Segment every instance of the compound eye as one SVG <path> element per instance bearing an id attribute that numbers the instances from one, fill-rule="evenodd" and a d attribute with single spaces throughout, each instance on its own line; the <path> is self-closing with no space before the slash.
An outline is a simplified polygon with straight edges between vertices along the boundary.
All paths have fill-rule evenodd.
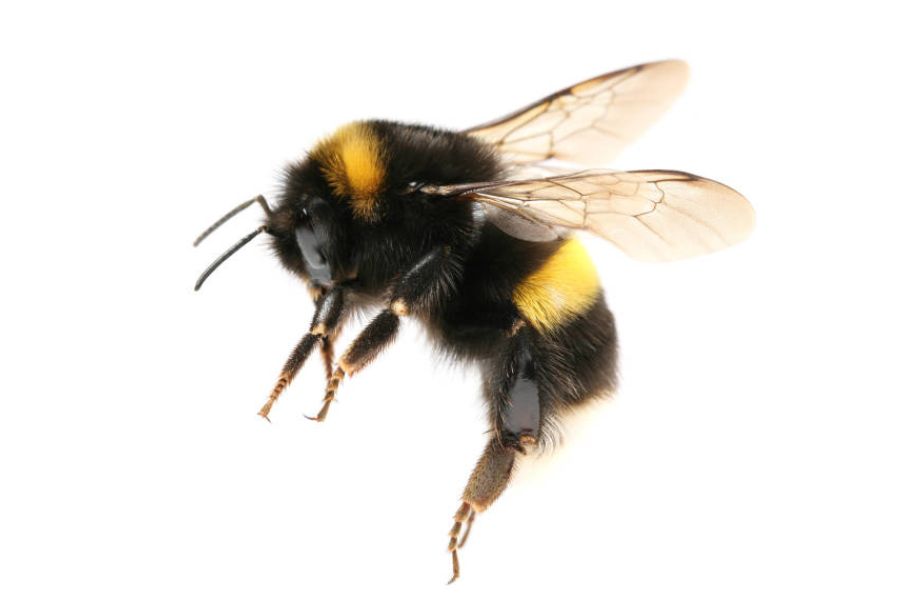
<path id="1" fill-rule="evenodd" d="M 295 231 L 295 237 L 310 276 L 314 280 L 318 282 L 330 282 L 332 277 L 330 267 L 324 254 L 322 240 L 317 236 L 314 228 L 310 222 L 306 221 L 305 223 L 297 227 Z"/>
<path id="2" fill-rule="evenodd" d="M 322 268 L 328 264 L 321 250 L 321 246 L 314 231 L 310 225 L 299 226 L 295 231 L 296 240 L 306 262 L 311 266 L 315 268 Z"/>

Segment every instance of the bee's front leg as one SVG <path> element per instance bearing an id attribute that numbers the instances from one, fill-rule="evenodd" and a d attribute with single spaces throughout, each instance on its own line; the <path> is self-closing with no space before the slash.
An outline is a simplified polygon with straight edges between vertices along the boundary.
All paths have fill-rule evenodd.
<path id="1" fill-rule="evenodd" d="M 334 333 L 340 326 L 344 313 L 344 290 L 339 286 L 335 286 L 316 299 L 316 310 L 309 328 L 309 332 L 300 340 L 288 358 L 274 387 L 271 392 L 267 401 L 260 410 L 258 414 L 268 420 L 268 414 L 275 402 L 303 365 L 311 352 L 316 345 L 329 344 L 330 349 L 330 340 Z"/>
<path id="2" fill-rule="evenodd" d="M 378 314 L 357 337 L 339 360 L 337 366 L 328 382 L 321 409 L 312 420 L 324 421 L 337 390 L 344 377 L 356 373 L 377 357 L 395 338 L 399 328 L 400 317 L 418 313 L 426 312 L 452 290 L 459 272 L 459 260 L 447 246 L 434 248 L 400 277 L 394 287 L 387 308 Z"/>

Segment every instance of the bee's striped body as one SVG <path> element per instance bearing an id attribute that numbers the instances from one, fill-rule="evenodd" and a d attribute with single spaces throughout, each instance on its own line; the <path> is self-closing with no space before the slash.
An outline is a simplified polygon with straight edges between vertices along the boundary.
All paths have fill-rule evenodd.
<path id="1" fill-rule="evenodd" d="M 454 199 L 435 199 L 412 191 L 420 184 L 443 184 L 496 179 L 504 168 L 490 147 L 467 135 L 425 127 L 375 121 L 348 124 L 317 144 L 307 161 L 289 170 L 288 189 L 303 189 L 306 195 L 325 199 L 330 218 L 341 219 L 340 236 L 333 236 L 327 253 L 332 273 L 354 273 L 354 280 L 343 285 L 356 303 L 380 302 L 393 295 L 403 273 L 416 272 L 418 263 L 437 249 L 442 266 L 436 270 L 435 282 L 412 282 L 419 302 L 407 309 L 424 323 L 441 350 L 458 358 L 474 360 L 481 365 L 497 439 L 520 449 L 522 434 L 533 444 L 550 439 L 550 426 L 563 409 L 611 391 L 615 380 L 615 330 L 595 268 L 581 242 L 573 237 L 537 243 L 511 237 L 483 218 L 477 206 Z M 275 239 L 283 261 L 304 276 L 302 257 L 296 255 L 290 235 Z M 537 396 L 517 407 L 516 386 L 527 370 L 538 391 Z M 272 222 L 276 224 L 296 206 L 288 201 L 277 208 Z M 474 501 L 475 506 L 486 507 L 489 498 Z M 510 380 L 497 388 L 500 375 Z M 332 282 L 313 282 L 327 288 Z"/>
<path id="2" fill-rule="evenodd" d="M 566 240 L 555 249 L 537 269 L 522 280 L 515 288 L 512 300 L 522 317 L 539 332 L 550 332 L 564 325 L 576 317 L 585 313 L 602 291 L 595 269 L 586 250 L 579 240 L 573 238 Z"/>
<path id="3" fill-rule="evenodd" d="M 202 234 L 198 242 L 230 217 L 257 200 L 267 212 L 266 222 L 214 262 L 198 279 L 197 289 L 215 268 L 259 233 L 268 233 L 281 263 L 307 283 L 317 306 L 308 334 L 297 344 L 260 415 L 264 416 L 317 345 L 322 351 L 330 381 L 317 420 L 324 420 L 341 380 L 365 367 L 394 339 L 403 316 L 421 320 L 438 347 L 450 356 L 475 362 L 481 370 L 492 435 L 468 483 L 450 535 L 455 580 L 458 575 L 457 541 L 462 527 L 504 491 L 518 454 L 550 440 L 554 422 L 570 408 L 612 391 L 616 378 L 616 330 L 597 274 L 582 243 L 557 232 L 579 230 L 600 235 L 634 258 L 669 260 L 705 253 L 742 240 L 753 226 L 753 209 L 739 193 L 719 183 L 679 171 L 610 171 L 590 168 L 603 164 L 666 109 L 686 80 L 687 66 L 679 61 L 662 61 L 612 72 L 564 89 L 499 120 L 460 132 L 382 121 L 351 122 L 317 144 L 306 158 L 288 168 L 281 200 L 273 210 L 261 196 L 240 205 Z M 335 364 L 332 347 L 349 312 L 363 305 L 382 309 Z M 522 169 L 553 159 L 588 165 L 584 170 L 525 179 Z"/>

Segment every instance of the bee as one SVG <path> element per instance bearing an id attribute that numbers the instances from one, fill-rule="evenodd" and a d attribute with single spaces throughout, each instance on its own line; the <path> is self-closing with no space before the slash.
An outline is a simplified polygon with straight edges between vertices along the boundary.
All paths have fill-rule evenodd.
<path id="1" fill-rule="evenodd" d="M 272 407 L 316 347 L 323 356 L 328 381 L 320 410 L 313 420 L 324 422 L 343 378 L 359 373 L 393 342 L 404 319 L 418 320 L 440 352 L 480 369 L 490 437 L 466 485 L 449 534 L 453 581 L 459 577 L 458 551 L 464 544 L 476 515 L 487 509 L 505 490 L 519 456 L 551 446 L 559 420 L 576 409 L 613 392 L 617 377 L 617 332 L 596 270 L 576 232 L 587 232 L 603 238 L 631 257 L 643 260 L 680 259 L 721 249 L 747 237 L 753 227 L 754 211 L 743 195 L 720 183 L 684 172 L 667 170 L 610 170 L 600 168 L 658 118 L 685 86 L 688 70 L 684 61 L 663 61 L 634 66 L 592 78 L 557 92 L 503 118 L 462 131 L 380 120 L 353 121 L 317 143 L 306 156 L 286 168 L 281 196 L 273 207 L 260 195 L 234 208 L 197 238 L 195 246 L 228 219 L 255 203 L 266 213 L 263 223 L 213 262 L 197 280 L 196 290 L 220 264 L 261 233 L 266 233 L 282 265 L 305 282 L 316 307 L 308 330 L 290 354 L 259 415 L 268 419 Z M 334 346 L 351 312 L 373 308 L 378 312 L 335 362 Z"/>

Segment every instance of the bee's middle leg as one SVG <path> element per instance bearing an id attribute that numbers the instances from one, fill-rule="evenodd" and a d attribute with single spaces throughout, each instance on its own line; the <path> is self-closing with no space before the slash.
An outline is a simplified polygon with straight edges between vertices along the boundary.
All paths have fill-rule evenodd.
<path id="1" fill-rule="evenodd" d="M 399 315 L 389 309 L 381 312 L 373 319 L 353 342 L 350 347 L 341 357 L 328 382 L 325 394 L 321 408 L 316 416 L 307 418 L 317 421 L 324 421 L 339 385 L 346 375 L 351 375 L 365 366 L 375 358 L 379 353 L 393 341 L 399 329 Z"/>
<path id="2" fill-rule="evenodd" d="M 356 373 L 377 357 L 395 338 L 398 331 L 401 317 L 427 311 L 451 287 L 450 283 L 458 270 L 456 266 L 458 260 L 449 247 L 438 247 L 430 252 L 399 278 L 392 292 L 388 306 L 371 321 L 351 344 L 347 351 L 342 355 L 328 382 L 320 411 L 312 420 L 324 421 L 337 390 L 344 377 Z"/>

